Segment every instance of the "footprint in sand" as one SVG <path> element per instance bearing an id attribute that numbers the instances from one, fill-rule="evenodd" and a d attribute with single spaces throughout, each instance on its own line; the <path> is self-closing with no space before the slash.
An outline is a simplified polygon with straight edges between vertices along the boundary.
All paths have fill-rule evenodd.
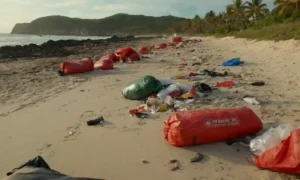
<path id="1" fill-rule="evenodd" d="M 85 112 L 81 114 L 80 118 L 85 117 L 91 117 L 95 115 L 95 114 L 93 110 L 86 110 Z"/>
<path id="2" fill-rule="evenodd" d="M 39 154 L 44 154 L 42 153 L 52 147 L 52 144 L 45 143 L 42 147 L 43 148 L 37 149 L 37 150 Z"/>
<path id="3" fill-rule="evenodd" d="M 68 133 L 68 135 L 64 136 L 64 141 L 67 141 L 74 140 L 81 134 L 80 129 L 82 123 L 78 122 L 80 123 L 77 123 L 73 126 L 71 126 L 66 129 Z"/>

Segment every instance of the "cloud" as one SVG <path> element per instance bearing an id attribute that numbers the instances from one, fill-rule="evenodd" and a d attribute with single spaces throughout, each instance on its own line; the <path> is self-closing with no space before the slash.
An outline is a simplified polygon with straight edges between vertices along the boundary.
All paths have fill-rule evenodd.
<path id="1" fill-rule="evenodd" d="M 78 7 L 85 7 L 87 5 L 87 1 L 85 0 L 68 0 L 70 1 L 66 1 L 54 2 L 53 4 L 53 2 L 49 4 L 45 4 L 46 7 L 57 8 L 62 8 L 75 7 L 73 6 Z"/>
<path id="2" fill-rule="evenodd" d="M 10 32 L 13 27 L 16 23 L 29 22 L 35 19 L 43 16 L 56 15 L 84 18 L 92 18 L 96 19 L 106 17 L 117 13 L 140 14 L 155 16 L 170 15 L 192 18 L 196 13 L 203 17 L 206 12 L 213 10 L 216 12 L 224 11 L 226 5 L 232 3 L 232 0 L 154 0 L 0 0 L 1 5 L 0 8 L 0 16 L 2 17 L 0 20 L 0 32 Z M 273 0 L 263 0 L 269 5 L 273 4 Z"/>

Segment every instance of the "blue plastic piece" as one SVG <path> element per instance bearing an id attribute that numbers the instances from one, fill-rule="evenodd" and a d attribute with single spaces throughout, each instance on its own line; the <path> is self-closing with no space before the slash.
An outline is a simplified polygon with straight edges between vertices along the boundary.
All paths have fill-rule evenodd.
<path id="1" fill-rule="evenodd" d="M 240 61 L 240 58 L 233 58 L 233 59 L 226 61 L 222 63 L 222 66 L 237 66 L 243 63 Z"/>

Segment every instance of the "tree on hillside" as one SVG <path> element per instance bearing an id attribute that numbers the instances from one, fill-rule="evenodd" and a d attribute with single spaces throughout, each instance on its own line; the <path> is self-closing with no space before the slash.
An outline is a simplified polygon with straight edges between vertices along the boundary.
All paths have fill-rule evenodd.
<path id="1" fill-rule="evenodd" d="M 194 20 L 193 18 L 191 25 L 192 23 L 192 28 L 195 34 L 196 33 L 200 33 L 201 31 L 201 19 L 199 15 L 195 15 Z"/>
<path id="2" fill-rule="evenodd" d="M 184 32 L 191 33 L 192 24 L 191 20 L 187 19 L 189 20 L 187 20 L 184 22 L 183 23 L 181 27 L 181 31 Z"/>
<path id="3" fill-rule="evenodd" d="M 250 2 L 246 2 L 246 16 L 247 14 L 250 18 L 251 17 L 256 20 L 260 19 L 269 13 L 269 9 L 267 8 L 267 4 L 263 3 L 263 0 L 253 0 Z"/>
<path id="4" fill-rule="evenodd" d="M 215 22 L 216 21 L 216 17 L 217 17 L 215 12 L 211 10 L 212 11 L 207 12 L 204 18 L 207 22 Z"/>

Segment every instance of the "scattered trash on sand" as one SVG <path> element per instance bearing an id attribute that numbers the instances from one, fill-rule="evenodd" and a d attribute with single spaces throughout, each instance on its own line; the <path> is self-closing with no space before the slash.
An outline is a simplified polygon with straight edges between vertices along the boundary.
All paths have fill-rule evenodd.
<path id="1" fill-rule="evenodd" d="M 242 61 L 240 61 L 240 58 L 234 58 L 229 60 L 228 60 L 222 63 L 222 66 L 237 66 L 245 63 Z"/>
<path id="2" fill-rule="evenodd" d="M 231 81 L 216 82 L 216 87 L 226 87 L 231 88 L 233 85 L 233 81 L 229 80 Z"/>
<path id="3" fill-rule="evenodd" d="M 138 112 L 134 114 L 136 115 L 135 116 L 139 118 L 146 119 L 144 118 L 149 118 L 150 115 L 145 113 Z"/>
<path id="4" fill-rule="evenodd" d="M 104 123 L 105 122 L 103 117 L 102 116 L 98 118 L 95 118 L 97 119 L 87 121 L 87 125 L 90 126 L 103 125 Z"/>
<path id="5" fill-rule="evenodd" d="M 244 145 L 252 152 L 255 157 L 255 162 L 250 162 L 261 168 L 274 171 L 300 174 L 300 152 L 298 147 L 300 146 L 299 129 L 295 128 L 290 124 L 282 124 L 275 128 L 270 129 L 259 136 L 255 135 L 262 130 L 263 124 L 259 117 L 250 108 L 223 108 L 227 106 L 226 101 L 240 101 L 240 105 L 246 102 L 252 105 L 264 105 L 257 98 L 249 95 L 243 96 L 245 90 L 242 86 L 263 86 L 267 83 L 263 81 L 251 81 L 246 77 L 250 74 L 235 74 L 227 69 L 231 66 L 239 66 L 245 63 L 239 58 L 233 58 L 222 63 L 222 69 L 213 68 L 209 69 L 204 66 L 214 64 L 208 61 L 213 56 L 205 54 L 203 48 L 202 56 L 196 56 L 194 47 L 189 46 L 188 42 L 199 42 L 199 40 L 191 39 L 185 39 L 176 35 L 169 39 L 171 42 L 160 43 L 150 46 L 140 46 L 137 51 L 130 47 L 119 48 L 115 52 L 107 54 L 95 62 L 89 58 L 85 58 L 81 60 L 70 61 L 66 61 L 60 64 L 60 69 L 58 72 L 59 76 L 88 72 L 96 70 L 109 70 L 114 69 L 114 65 L 118 62 L 120 66 L 124 63 L 135 63 L 143 58 L 149 58 L 163 54 L 160 52 L 170 50 L 176 62 L 168 67 L 170 69 L 174 65 L 177 69 L 179 73 L 170 78 L 162 78 L 160 79 L 150 75 L 146 75 L 130 83 L 122 89 L 122 94 L 125 99 L 141 101 L 137 106 L 129 110 L 129 114 L 134 118 L 138 118 L 140 124 L 146 123 L 150 119 L 156 117 L 160 114 L 170 115 L 164 123 L 164 138 L 170 144 L 178 147 L 191 146 L 223 141 L 228 145 L 232 145 L 236 143 Z M 103 125 L 105 122 L 102 116 L 96 119 L 87 121 L 87 126 Z M 171 171 L 179 170 L 181 165 L 178 160 L 174 159 L 169 162 Z M 201 162 L 204 158 L 203 153 L 196 153 L 190 160 L 191 163 Z M 188 47 L 191 55 L 187 55 L 177 50 L 184 47 Z M 76 82 L 83 82 L 89 79 L 80 77 L 73 80 Z M 166 65 L 167 60 L 161 55 L 160 60 L 161 64 Z M 212 107 L 204 105 L 216 105 L 220 105 L 218 109 L 209 109 Z M 144 164 L 150 164 L 149 160 L 140 160 Z M 190 81 L 186 84 L 181 80 L 188 80 Z M 228 107 L 235 107 L 233 103 Z M 230 95 L 223 95 L 230 92 Z M 219 59 L 221 55 L 216 55 Z M 68 133 L 72 135 L 73 131 Z M 234 89 L 226 89 L 234 87 Z"/>
<path id="6" fill-rule="evenodd" d="M 252 105 L 259 105 L 262 103 L 260 102 L 256 99 L 256 97 L 249 96 L 245 96 L 244 95 L 243 100 Z"/>
<path id="7" fill-rule="evenodd" d="M 202 153 L 196 153 L 195 156 L 190 159 L 190 162 L 195 163 L 195 162 L 199 162 L 203 160 L 204 156 Z"/>
<path id="8" fill-rule="evenodd" d="M 265 82 L 263 81 L 256 81 L 258 82 L 254 82 L 249 85 L 253 86 L 264 86 L 265 84 Z"/>
<path id="9" fill-rule="evenodd" d="M 151 163 L 147 160 L 142 160 L 142 163 L 145 164 L 149 164 Z"/>
<path id="10" fill-rule="evenodd" d="M 175 171 L 180 169 L 180 164 L 178 160 L 174 159 L 173 159 L 169 161 L 170 162 L 168 163 L 172 165 L 171 171 Z"/>

